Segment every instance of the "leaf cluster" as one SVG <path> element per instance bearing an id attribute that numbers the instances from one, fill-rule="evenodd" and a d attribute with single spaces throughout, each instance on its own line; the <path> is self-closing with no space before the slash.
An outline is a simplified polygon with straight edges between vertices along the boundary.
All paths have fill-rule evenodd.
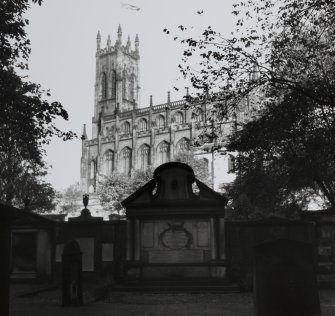
<path id="1" fill-rule="evenodd" d="M 194 88 L 198 90 L 195 97 L 202 95 L 210 96 L 219 93 L 226 99 L 230 109 L 238 113 L 246 102 L 253 100 L 252 105 L 248 110 L 252 120 L 240 120 L 236 131 L 231 135 L 228 146 L 228 150 L 240 152 L 237 161 L 237 178 L 230 191 L 236 202 L 239 196 L 243 195 L 254 207 L 255 212 L 282 208 L 286 205 L 298 205 L 312 191 L 324 197 L 333 208 L 335 207 L 334 153 L 335 61 L 335 2 L 328 0 L 243 0 L 235 4 L 233 13 L 237 18 L 235 31 L 229 36 L 225 36 L 209 27 L 195 40 L 176 38 L 186 45 L 185 52 L 179 67 L 183 76 L 189 78 Z M 191 67 L 194 55 L 202 60 L 197 68 Z M 229 113 L 226 107 L 222 107 L 222 113 Z"/>
<path id="2" fill-rule="evenodd" d="M 60 103 L 47 101 L 51 93 L 42 89 L 40 85 L 30 81 L 24 74 L 28 67 L 28 60 L 30 52 L 30 42 L 27 36 L 25 29 L 29 22 L 24 16 L 31 3 L 41 4 L 43 0 L 3 0 L 0 9 L 0 114 L 0 176 L 2 180 L 0 187 L 0 195 L 5 197 L 4 202 L 11 204 L 19 189 L 13 184 L 18 182 L 21 175 L 38 165 L 43 168 L 44 145 L 50 142 L 51 137 L 57 136 L 67 140 L 77 136 L 71 132 L 64 132 L 56 127 L 55 120 L 59 118 L 68 119 L 68 114 Z"/>
<path id="3" fill-rule="evenodd" d="M 152 179 L 153 175 L 153 170 L 149 168 L 145 171 L 138 170 L 134 170 L 131 174 L 131 176 L 115 171 L 110 175 L 99 181 L 97 193 L 101 204 L 105 209 L 111 211 L 112 213 L 116 212 L 120 215 L 124 210 L 121 204 L 122 201 L 150 180 Z"/>

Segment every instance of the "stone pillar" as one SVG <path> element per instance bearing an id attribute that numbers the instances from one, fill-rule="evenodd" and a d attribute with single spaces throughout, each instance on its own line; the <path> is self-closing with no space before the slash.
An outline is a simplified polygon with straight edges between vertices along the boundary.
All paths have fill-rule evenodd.
<path id="1" fill-rule="evenodd" d="M 131 164 L 132 162 L 131 169 L 132 170 L 134 170 L 138 168 L 137 163 L 137 133 L 136 119 L 135 106 L 132 112 L 132 159 Z M 135 105 L 135 101 L 134 99 L 134 103 Z"/>
<path id="2" fill-rule="evenodd" d="M 219 221 L 219 230 L 220 234 L 219 239 L 220 242 L 219 257 L 220 260 L 225 260 L 226 258 L 226 246 L 225 229 L 225 223 L 224 218 L 220 218 Z"/>
<path id="3" fill-rule="evenodd" d="M 136 219 L 134 224 L 135 224 L 134 230 L 135 234 L 134 245 L 134 259 L 135 261 L 139 261 L 140 259 L 141 242 L 140 220 L 138 219 Z"/>
<path id="4" fill-rule="evenodd" d="M 175 157 L 175 132 L 172 125 L 171 127 L 170 125 L 169 129 L 170 147 L 170 161 L 173 161 Z"/>
<path id="5" fill-rule="evenodd" d="M 215 221 L 214 217 L 211 217 L 210 220 L 210 237 L 211 255 L 211 260 L 216 260 L 217 256 L 216 241 L 215 223 Z"/>
<path id="6" fill-rule="evenodd" d="M 4 216 L 1 213 L 0 218 L 1 218 L 0 227 L 0 243 L 2 251 L 2 258 L 0 261 L 0 281 L 1 287 L 0 294 L 1 292 L 0 299 L 0 314 L 5 316 L 9 316 L 9 294 L 10 288 L 9 284 L 10 276 L 10 247 L 11 243 L 10 224 L 10 217 Z"/>
<path id="7" fill-rule="evenodd" d="M 114 159 L 115 165 L 114 163 L 114 167 L 117 171 L 120 168 L 119 163 L 119 106 L 117 103 L 117 107 L 115 113 L 116 122 L 115 123 L 115 146 Z"/>
<path id="8" fill-rule="evenodd" d="M 148 129 L 151 130 L 152 124 L 152 112 L 153 102 L 152 95 L 150 95 L 150 99 L 149 110 L 149 116 Z"/>
<path id="9" fill-rule="evenodd" d="M 132 234 L 132 224 L 131 220 L 128 219 L 127 222 L 127 245 L 126 260 L 128 261 L 132 261 L 133 257 L 132 253 L 133 251 Z"/>
<path id="10" fill-rule="evenodd" d="M 150 145 L 150 162 L 151 166 L 154 166 L 155 160 L 155 128 L 153 128 L 155 127 L 151 128 Z"/>

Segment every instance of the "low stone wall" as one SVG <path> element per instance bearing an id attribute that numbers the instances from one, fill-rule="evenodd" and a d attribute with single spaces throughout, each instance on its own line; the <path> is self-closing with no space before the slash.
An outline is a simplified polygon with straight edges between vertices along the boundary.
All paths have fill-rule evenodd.
<path id="1" fill-rule="evenodd" d="M 315 238 L 315 224 L 311 222 L 301 221 L 291 221 L 279 219 L 269 219 L 250 222 L 226 222 L 226 240 L 227 262 L 228 274 L 232 280 L 232 281 L 237 282 L 242 290 L 251 290 L 253 282 L 253 259 L 254 261 L 253 250 L 254 246 L 266 242 L 284 238 L 314 244 Z"/>
<path id="2" fill-rule="evenodd" d="M 113 279 L 122 277 L 124 273 L 126 244 L 126 222 L 121 220 L 114 221 L 100 221 L 64 222 L 58 223 L 56 241 L 55 272 L 55 280 L 57 284 L 60 280 L 61 270 L 61 263 L 63 248 L 65 243 L 72 239 L 76 240 L 79 244 L 82 254 L 83 272 L 83 276 L 85 280 L 89 281 L 101 279 Z"/>
<path id="3" fill-rule="evenodd" d="M 317 261 L 317 265 L 318 279 L 320 287 L 327 288 L 335 288 L 335 212 L 329 211 L 319 211 L 317 212 L 305 212 L 303 215 L 306 220 L 312 221 L 316 224 L 315 237 L 316 237 L 315 242 Z"/>

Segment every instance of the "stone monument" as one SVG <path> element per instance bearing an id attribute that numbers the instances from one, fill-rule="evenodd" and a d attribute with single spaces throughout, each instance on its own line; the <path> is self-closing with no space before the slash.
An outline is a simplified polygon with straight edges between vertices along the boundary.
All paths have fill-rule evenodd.
<path id="1" fill-rule="evenodd" d="M 187 165 L 179 162 L 171 162 L 162 165 L 155 170 L 154 178 L 121 203 L 126 208 L 127 226 L 127 263 L 126 267 L 128 278 L 144 280 L 156 279 L 167 280 L 188 280 L 193 279 L 212 280 L 225 278 L 226 264 L 224 228 L 224 209 L 227 202 L 226 198 L 217 193 L 195 178 L 193 170 Z"/>
<path id="2" fill-rule="evenodd" d="M 320 305 L 317 285 L 315 263 L 311 244 L 285 239 L 281 239 L 274 241 L 265 243 L 255 247 L 254 282 L 255 316 L 321 316 Z"/>
<path id="3" fill-rule="evenodd" d="M 74 240 L 70 240 L 64 247 L 62 258 L 62 306 L 75 306 L 83 304 L 82 279 L 82 254 L 78 242 Z"/>

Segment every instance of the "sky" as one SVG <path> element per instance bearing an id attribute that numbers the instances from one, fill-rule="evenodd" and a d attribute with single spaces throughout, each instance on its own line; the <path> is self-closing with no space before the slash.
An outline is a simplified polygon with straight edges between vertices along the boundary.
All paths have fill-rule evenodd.
<path id="1" fill-rule="evenodd" d="M 231 12 L 233 0 L 131 0 L 127 1 L 107 0 L 44 0 L 43 6 L 33 5 L 26 15 L 30 22 L 27 31 L 32 50 L 29 61 L 28 75 L 32 81 L 40 84 L 45 89 L 50 89 L 51 95 L 50 101 L 60 101 L 69 114 L 69 121 L 57 120 L 57 127 L 66 130 L 71 130 L 80 135 L 84 124 L 87 126 L 88 137 L 91 138 L 91 124 L 94 106 L 95 63 L 96 37 L 99 29 L 102 37 L 102 47 L 106 46 L 107 37 L 110 33 L 113 46 L 116 40 L 118 24 L 122 26 L 122 37 L 124 45 L 129 34 L 134 49 L 135 34 L 139 34 L 140 44 L 140 63 L 141 107 L 149 106 L 149 96 L 153 94 L 153 104 L 165 103 L 167 99 L 167 91 L 171 91 L 171 101 L 182 100 L 184 88 L 191 85 L 181 77 L 178 67 L 182 57 L 183 46 L 173 39 L 174 34 L 179 35 L 178 26 L 183 25 L 189 27 L 190 35 L 196 37 L 209 25 L 223 34 L 228 34 L 233 30 L 234 22 Z M 46 148 L 47 155 L 45 160 L 51 167 L 48 172 L 47 180 L 58 190 L 62 190 L 80 180 L 81 141 L 79 139 L 65 142 L 54 138 Z M 169 36 L 163 32 L 164 27 L 171 31 Z M 173 89 L 174 85 L 179 88 L 178 92 Z M 130 5 L 134 6 L 140 10 L 131 9 Z M 202 15 L 196 13 L 203 10 Z"/>

